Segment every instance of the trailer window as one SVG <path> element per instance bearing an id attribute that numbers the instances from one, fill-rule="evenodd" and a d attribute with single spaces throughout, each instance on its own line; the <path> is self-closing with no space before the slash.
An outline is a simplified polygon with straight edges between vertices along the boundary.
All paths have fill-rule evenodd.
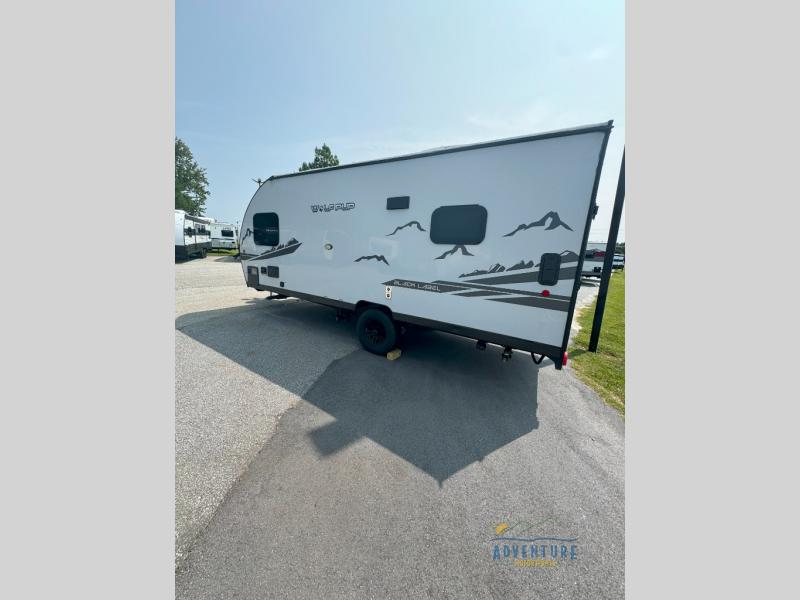
<path id="1" fill-rule="evenodd" d="M 484 240 L 487 220 L 487 211 L 485 207 L 475 204 L 470 205 L 461 205 L 443 206 L 435 209 L 431 217 L 430 236 L 431 241 L 437 244 L 470 245 L 480 244 Z"/>
<path id="2" fill-rule="evenodd" d="M 224 229 L 221 232 L 222 237 L 234 238 L 234 234 L 232 230 Z"/>
<path id="3" fill-rule="evenodd" d="M 254 240 L 256 245 L 271 246 L 277 246 L 279 243 L 279 221 L 277 213 L 256 213 L 253 218 L 253 232 Z"/>

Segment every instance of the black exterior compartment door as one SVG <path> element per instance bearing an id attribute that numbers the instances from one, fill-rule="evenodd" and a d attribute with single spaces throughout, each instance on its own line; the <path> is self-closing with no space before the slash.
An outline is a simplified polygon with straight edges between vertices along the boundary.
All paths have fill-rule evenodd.
<path id="1" fill-rule="evenodd" d="M 541 258 L 538 279 L 538 283 L 545 285 L 556 285 L 559 279 L 561 260 L 560 254 L 552 253 L 544 253 Z"/>

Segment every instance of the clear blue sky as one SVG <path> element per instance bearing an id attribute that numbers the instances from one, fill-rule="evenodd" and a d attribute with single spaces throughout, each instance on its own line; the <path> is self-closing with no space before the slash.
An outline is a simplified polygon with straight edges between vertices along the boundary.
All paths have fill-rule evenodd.
<path id="1" fill-rule="evenodd" d="M 589 239 L 606 239 L 624 140 L 624 2 L 444 1 L 365 2 L 252 1 L 222 2 L 177 0 L 176 11 L 176 134 L 188 144 L 199 164 L 207 170 L 211 194 L 205 214 L 220 220 L 239 221 L 257 186 L 250 179 L 295 171 L 303 161 L 311 161 L 315 145 L 327 142 L 343 163 L 397 155 L 440 146 L 482 141 L 604 121 L 615 120 L 598 197 L 600 210 Z M 624 241 L 624 218 L 619 239 Z"/>

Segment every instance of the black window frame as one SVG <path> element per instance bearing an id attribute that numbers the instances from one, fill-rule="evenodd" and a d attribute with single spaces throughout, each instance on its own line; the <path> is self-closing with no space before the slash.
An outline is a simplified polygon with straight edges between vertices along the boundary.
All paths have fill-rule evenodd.
<path id="1" fill-rule="evenodd" d="M 436 208 L 431 215 L 429 238 L 433 243 L 443 245 L 478 245 L 485 239 L 488 216 L 488 211 L 482 204 L 467 204 L 463 205 L 447 205 Z M 472 215 L 458 215 L 459 209 L 469 211 Z M 470 219 L 475 221 L 469 224 Z"/>
<path id="2" fill-rule="evenodd" d="M 257 213 L 253 215 L 253 237 L 255 245 L 264 246 L 276 246 L 280 244 L 280 226 L 278 214 L 273 212 L 265 212 L 263 213 Z M 274 225 L 268 224 L 266 227 L 257 225 L 260 217 L 265 218 L 274 218 Z"/>
<path id="3" fill-rule="evenodd" d="M 229 238 L 233 238 L 234 236 L 234 231 L 231 229 L 222 229 L 220 232 L 222 237 Z"/>

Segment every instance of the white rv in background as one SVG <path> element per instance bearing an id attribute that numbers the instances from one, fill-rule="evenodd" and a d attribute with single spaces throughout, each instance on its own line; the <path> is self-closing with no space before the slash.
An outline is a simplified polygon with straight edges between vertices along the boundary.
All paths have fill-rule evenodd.
<path id="1" fill-rule="evenodd" d="M 211 219 L 189 215 L 183 210 L 175 209 L 175 257 L 179 259 L 187 259 L 193 256 L 205 257 L 207 252 L 211 248 L 210 228 Z"/>
<path id="2" fill-rule="evenodd" d="M 356 332 L 364 348 L 379 355 L 393 349 L 397 341 L 399 323 L 410 323 L 478 340 L 477 348 L 484 349 L 487 342 L 502 346 L 502 358 L 509 359 L 514 348 L 529 352 L 537 364 L 548 356 L 559 370 L 566 362 L 568 340 L 604 156 L 612 122 L 596 125 L 270 177 L 254 194 L 241 222 L 240 249 L 244 278 L 249 287 L 334 307 L 356 317 Z"/>
<path id="3" fill-rule="evenodd" d="M 211 245 L 212 249 L 236 249 L 238 245 L 238 239 L 239 235 L 238 228 L 235 224 L 224 223 L 213 221 L 210 226 L 211 236 Z"/>
<path id="4" fill-rule="evenodd" d="M 606 242 L 588 242 L 586 248 L 584 255 L 584 262 L 582 275 L 585 277 L 592 277 L 601 278 L 605 257 Z"/>

